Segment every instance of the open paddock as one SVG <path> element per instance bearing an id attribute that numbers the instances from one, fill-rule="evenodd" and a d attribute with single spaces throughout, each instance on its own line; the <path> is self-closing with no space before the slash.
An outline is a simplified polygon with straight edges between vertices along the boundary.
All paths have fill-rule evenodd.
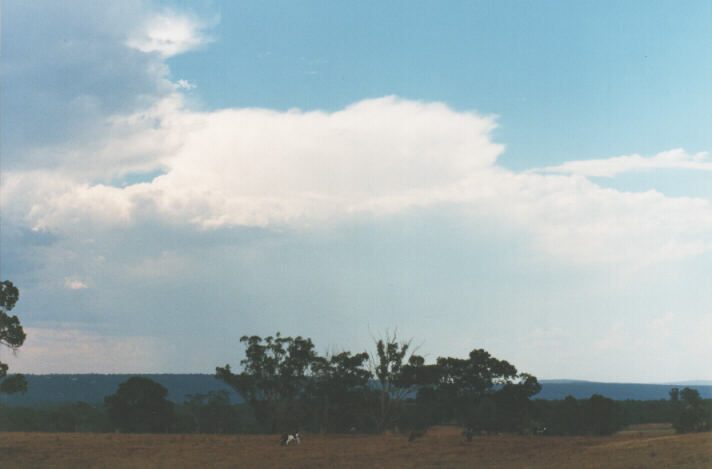
<path id="1" fill-rule="evenodd" d="M 712 468 L 712 433 L 671 435 L 668 427 L 646 427 L 630 429 L 610 437 L 546 437 L 505 435 L 477 436 L 469 444 L 461 437 L 459 427 L 437 427 L 431 429 L 422 437 L 410 443 L 407 435 L 303 435 L 301 444 L 279 445 L 279 435 L 154 435 L 54 433 L 0 433 L 0 468 L 50 468 L 210 468 L 403 468 L 422 467 L 445 468 L 578 468 Z"/>

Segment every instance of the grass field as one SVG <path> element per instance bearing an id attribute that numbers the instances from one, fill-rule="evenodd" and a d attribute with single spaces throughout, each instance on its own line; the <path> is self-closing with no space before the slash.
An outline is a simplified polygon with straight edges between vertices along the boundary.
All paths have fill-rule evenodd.
<path id="1" fill-rule="evenodd" d="M 230 468 L 411 468 L 415 467 L 460 468 L 468 467 L 487 468 L 712 468 L 712 433 L 675 435 L 665 426 L 639 426 L 610 437 L 542 437 L 509 435 L 477 437 L 470 443 L 461 439 L 459 429 L 452 427 L 434 427 L 422 438 L 410 443 L 401 435 L 370 436 L 362 435 L 303 435 L 302 444 L 280 447 L 277 436 L 253 435 L 165 435 L 0 433 L 0 468 L 13 468 Z"/>

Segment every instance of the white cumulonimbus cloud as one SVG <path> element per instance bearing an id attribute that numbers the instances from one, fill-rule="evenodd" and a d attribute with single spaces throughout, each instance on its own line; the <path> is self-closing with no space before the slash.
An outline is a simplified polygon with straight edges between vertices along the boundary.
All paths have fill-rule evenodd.
<path id="1" fill-rule="evenodd" d="M 99 144 L 65 150 L 64 158 L 72 163 L 57 171 L 7 172 L 3 186 L 4 205 L 33 229 L 66 232 L 127 226 L 148 219 L 195 226 L 203 230 L 234 226 L 307 229 L 356 216 L 383 216 L 415 209 L 430 209 L 445 205 L 458 208 L 463 217 L 495 221 L 523 234 L 546 252 L 576 261 L 589 262 L 627 261 L 637 263 L 689 257 L 712 249 L 712 206 L 704 198 L 672 198 L 655 191 L 633 193 L 600 187 L 579 174 L 516 173 L 497 166 L 497 158 L 505 149 L 489 136 L 496 125 L 494 118 L 470 112 L 457 112 L 440 103 L 427 103 L 390 97 L 365 100 L 335 112 L 253 109 L 227 109 L 210 112 L 195 112 L 184 108 L 177 93 L 148 110 L 110 119 L 114 132 Z M 120 187 L 94 180 L 108 181 L 122 172 L 160 170 L 162 174 L 149 181 Z"/>
<path id="2" fill-rule="evenodd" d="M 682 149 L 676 149 L 670 151 L 662 152 L 650 157 L 645 157 L 637 154 L 603 159 L 597 159 L 569 161 L 560 165 L 543 168 L 541 172 L 568 174 L 593 177 L 613 177 L 621 173 L 657 169 L 682 169 L 708 171 L 712 171 L 712 161 L 705 152 L 690 155 Z"/>

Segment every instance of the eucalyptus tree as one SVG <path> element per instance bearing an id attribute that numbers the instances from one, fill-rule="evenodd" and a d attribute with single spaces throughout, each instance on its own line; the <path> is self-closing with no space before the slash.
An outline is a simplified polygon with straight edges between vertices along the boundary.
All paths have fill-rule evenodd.
<path id="1" fill-rule="evenodd" d="M 414 398 L 419 388 L 429 383 L 428 374 L 429 367 L 424 364 L 424 358 L 415 354 L 411 346 L 413 340 L 399 341 L 395 332 L 376 341 L 376 350 L 370 355 L 370 367 L 375 380 L 377 399 L 375 414 L 377 430 L 380 433 L 395 425 L 407 399 Z"/>
<path id="2" fill-rule="evenodd" d="M 316 357 L 313 342 L 309 338 L 295 337 L 282 337 L 278 332 L 274 337 L 244 336 L 239 341 L 246 345 L 245 359 L 241 360 L 242 372 L 235 374 L 229 365 L 216 368 L 216 377 L 232 387 L 252 408 L 256 419 L 263 425 L 263 429 L 272 433 L 283 430 L 283 426 L 296 424 L 299 420 L 297 402 L 312 376 L 311 369 Z"/>
<path id="3" fill-rule="evenodd" d="M 681 390 L 674 388 L 670 393 L 671 399 L 673 406 L 673 416 L 672 414 L 673 425 L 677 433 L 684 433 L 702 431 L 706 431 L 712 429 L 712 407 L 702 399 L 697 389 L 686 387 Z"/>
<path id="4" fill-rule="evenodd" d="M 19 298 L 19 290 L 14 286 L 12 282 L 6 280 L 0 283 L 0 344 L 15 352 L 23 345 L 26 335 L 20 322 L 16 315 L 11 316 L 7 313 L 13 309 Z M 26 392 L 27 388 L 27 383 L 23 375 L 18 374 L 7 377 L 8 367 L 6 363 L 0 362 L 0 393 L 7 393 Z"/>
<path id="5" fill-rule="evenodd" d="M 140 433 L 158 433 L 168 431 L 173 423 L 175 406 L 172 402 L 166 399 L 168 392 L 164 386 L 150 379 L 143 377 L 132 377 L 119 385 L 116 393 L 105 397 L 104 400 L 110 420 L 121 432 Z"/>
<path id="6" fill-rule="evenodd" d="M 306 399 L 318 417 L 318 425 L 320 433 L 325 433 L 335 431 L 345 431 L 356 426 L 362 409 L 364 391 L 367 390 L 371 373 L 366 367 L 368 356 L 366 352 L 354 354 L 348 351 L 344 351 L 337 354 L 332 354 L 325 357 L 316 357 L 312 365 L 312 377 L 306 389 Z"/>
<path id="7" fill-rule="evenodd" d="M 542 389 L 535 376 L 524 373 L 520 374 L 514 366 L 505 360 L 499 360 L 483 349 L 476 349 L 471 351 L 467 359 L 447 357 L 439 357 L 431 374 L 434 379 L 431 395 L 440 409 L 441 418 L 448 420 L 457 420 L 471 431 L 511 429 L 527 417 L 529 399 Z"/>

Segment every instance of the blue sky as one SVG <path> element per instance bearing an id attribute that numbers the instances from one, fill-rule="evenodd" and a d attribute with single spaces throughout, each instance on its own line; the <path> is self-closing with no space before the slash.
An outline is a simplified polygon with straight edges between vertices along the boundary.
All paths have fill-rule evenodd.
<path id="1" fill-rule="evenodd" d="M 1 184 L 0 277 L 15 281 L 22 293 L 16 310 L 29 334 L 16 358 L 0 351 L 13 370 L 28 372 L 206 372 L 241 359 L 240 335 L 276 333 L 311 336 L 321 352 L 371 349 L 373 336 L 389 329 L 415 341 L 430 360 L 440 355 L 464 356 L 479 346 L 539 377 L 654 382 L 709 378 L 712 325 L 712 157 L 712 6 L 707 2 L 369 2 L 122 2 L 117 5 L 76 2 L 5 2 L 2 17 Z"/>

